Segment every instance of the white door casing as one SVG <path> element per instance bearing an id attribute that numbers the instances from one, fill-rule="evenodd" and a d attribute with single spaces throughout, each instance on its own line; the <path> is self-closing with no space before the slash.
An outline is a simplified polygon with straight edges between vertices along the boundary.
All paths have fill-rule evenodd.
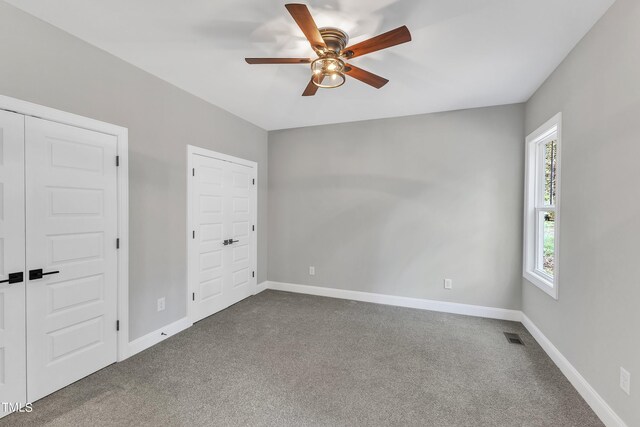
<path id="1" fill-rule="evenodd" d="M 26 230 L 27 271 L 42 269 L 45 276 L 26 281 L 27 297 L 27 368 L 28 400 L 34 401 L 48 394 L 116 361 L 117 357 L 117 305 L 118 265 L 116 243 L 118 235 L 117 168 L 115 161 L 117 150 L 117 140 L 115 136 L 26 116 Z"/>
<path id="2" fill-rule="evenodd" d="M 8 280 L 10 273 L 25 273 L 25 248 L 24 244 L 25 222 L 24 199 L 24 116 L 10 112 L 0 110 L 0 281 Z M 18 404 L 23 405 L 27 402 L 26 397 L 25 311 L 25 280 L 17 283 L 0 283 L 0 403 L 0 418 L 16 407 L 9 408 L 7 404 Z"/>
<path id="3" fill-rule="evenodd" d="M 256 290 L 256 246 L 257 188 L 256 183 L 257 163 L 190 146 L 188 150 L 189 165 L 188 206 L 189 230 L 188 253 L 188 279 L 189 287 L 188 304 L 189 318 L 194 322 L 217 312 L 253 294 Z"/>

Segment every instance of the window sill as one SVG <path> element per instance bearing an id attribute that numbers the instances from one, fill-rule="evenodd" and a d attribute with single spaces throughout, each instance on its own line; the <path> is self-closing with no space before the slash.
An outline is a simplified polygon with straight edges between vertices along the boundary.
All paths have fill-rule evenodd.
<path id="1" fill-rule="evenodd" d="M 554 283 L 550 281 L 542 276 L 535 273 L 536 272 L 524 271 L 524 278 L 531 283 L 556 300 L 558 299 L 557 288 Z"/>

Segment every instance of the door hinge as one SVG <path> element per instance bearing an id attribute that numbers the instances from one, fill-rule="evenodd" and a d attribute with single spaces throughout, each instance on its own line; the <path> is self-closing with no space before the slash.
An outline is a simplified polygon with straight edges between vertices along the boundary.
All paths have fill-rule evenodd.
<path id="1" fill-rule="evenodd" d="M 119 249 L 120 247 L 120 240 L 118 237 L 116 240 L 116 249 Z"/>
<path id="2" fill-rule="evenodd" d="M 192 171 L 192 176 L 195 176 L 195 168 L 193 168 Z"/>
<path id="3" fill-rule="evenodd" d="M 192 233 L 192 238 L 195 239 L 195 230 L 193 230 Z"/>
<path id="4" fill-rule="evenodd" d="M 255 225 L 252 225 L 252 231 L 255 231 Z"/>
<path id="5" fill-rule="evenodd" d="M 253 185 L 255 185 L 255 179 L 252 180 Z"/>
<path id="6" fill-rule="evenodd" d="M 195 293 L 192 293 L 192 300 L 195 301 Z"/>
<path id="7" fill-rule="evenodd" d="M 119 156 L 116 156 L 116 167 L 119 167 L 120 165 Z"/>
<path id="8" fill-rule="evenodd" d="M 255 271 L 252 271 L 252 277 L 255 277 Z"/>
<path id="9" fill-rule="evenodd" d="M 119 331 L 120 329 L 120 323 L 118 319 L 116 322 L 116 331 Z"/>

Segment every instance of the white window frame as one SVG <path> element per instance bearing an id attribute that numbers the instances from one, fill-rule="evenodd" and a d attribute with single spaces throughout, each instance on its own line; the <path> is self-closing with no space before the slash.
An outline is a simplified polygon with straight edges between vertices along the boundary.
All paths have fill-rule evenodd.
<path id="1" fill-rule="evenodd" d="M 555 299 L 558 299 L 560 211 L 561 147 L 562 114 L 558 113 L 526 138 L 525 185 L 523 272 L 524 278 Z M 555 211 L 554 242 L 555 247 L 554 258 L 554 271 L 552 277 L 536 266 L 537 259 L 536 255 L 539 250 L 543 233 L 538 233 L 538 225 L 540 211 Z M 543 200 L 544 186 L 544 174 L 540 172 L 542 165 L 543 157 L 540 153 L 540 146 L 554 139 L 556 140 L 556 175 L 555 206 L 544 206 Z"/>

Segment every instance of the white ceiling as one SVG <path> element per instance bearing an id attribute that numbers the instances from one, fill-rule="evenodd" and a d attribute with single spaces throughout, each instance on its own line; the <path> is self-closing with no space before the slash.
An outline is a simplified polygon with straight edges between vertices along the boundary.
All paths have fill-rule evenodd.
<path id="1" fill-rule="evenodd" d="M 526 101 L 615 0 L 306 0 L 318 26 L 338 26 L 350 34 L 353 43 L 406 24 L 414 37 L 412 42 L 354 59 L 353 64 L 390 79 L 390 83 L 379 91 L 351 78 L 340 89 L 320 90 L 315 97 L 300 97 L 311 75 L 307 65 L 247 65 L 243 57 L 311 57 L 312 50 L 280 0 L 6 0 L 14 5 L 175 85 L 268 130 L 407 115 Z"/>

